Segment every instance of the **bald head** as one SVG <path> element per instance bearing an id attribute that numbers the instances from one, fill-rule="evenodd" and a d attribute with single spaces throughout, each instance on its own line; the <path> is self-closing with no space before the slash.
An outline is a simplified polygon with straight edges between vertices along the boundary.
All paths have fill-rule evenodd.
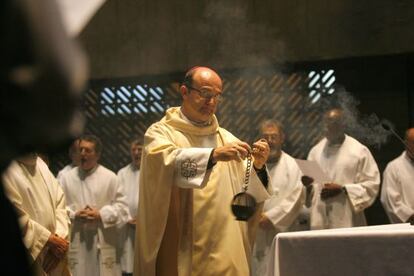
<path id="1" fill-rule="evenodd" d="M 324 118 L 326 120 L 338 122 L 343 122 L 343 110 L 338 108 L 334 108 L 326 112 Z"/>
<path id="2" fill-rule="evenodd" d="M 219 75 L 213 70 L 207 67 L 203 67 L 195 67 L 189 70 L 186 74 L 183 83 L 180 88 L 180 91 L 183 98 L 182 111 L 186 117 L 195 122 L 202 123 L 209 122 L 216 111 L 218 100 L 222 93 L 222 81 Z"/>
<path id="3" fill-rule="evenodd" d="M 187 72 L 184 80 L 184 84 L 189 84 L 186 86 L 194 86 L 198 84 L 201 85 L 205 85 L 209 86 L 213 84 L 217 84 L 221 88 L 222 84 L 222 81 L 220 77 L 217 72 L 216 72 L 210 68 L 206 67 L 198 66 L 192 68 Z"/>
<path id="4" fill-rule="evenodd" d="M 340 108 L 336 108 L 330 110 L 325 113 L 324 118 L 325 135 L 329 143 L 334 144 L 338 144 L 342 143 L 345 137 L 344 128 L 345 128 L 344 119 L 344 115 L 343 110 L 339 109 Z"/>

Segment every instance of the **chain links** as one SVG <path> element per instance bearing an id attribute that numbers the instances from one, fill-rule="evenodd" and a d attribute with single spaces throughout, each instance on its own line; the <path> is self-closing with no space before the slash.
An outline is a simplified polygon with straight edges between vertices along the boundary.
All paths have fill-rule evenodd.
<path id="1" fill-rule="evenodd" d="M 251 166 L 252 160 L 252 156 L 250 152 L 249 151 L 247 158 L 247 164 L 245 176 L 243 188 L 244 192 L 248 191 L 247 190 L 250 177 Z"/>

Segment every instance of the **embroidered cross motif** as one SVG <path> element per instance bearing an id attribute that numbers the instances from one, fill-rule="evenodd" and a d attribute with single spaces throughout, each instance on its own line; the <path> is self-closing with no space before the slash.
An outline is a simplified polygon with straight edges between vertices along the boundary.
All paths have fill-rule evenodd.
<path id="1" fill-rule="evenodd" d="M 181 163 L 181 176 L 186 178 L 188 181 L 188 179 L 196 176 L 197 172 L 197 163 L 190 159 L 187 159 Z"/>
<path id="2" fill-rule="evenodd" d="M 108 257 L 101 263 L 105 265 L 105 268 L 109 269 L 113 268 L 113 266 L 115 262 L 113 258 L 109 257 Z"/>

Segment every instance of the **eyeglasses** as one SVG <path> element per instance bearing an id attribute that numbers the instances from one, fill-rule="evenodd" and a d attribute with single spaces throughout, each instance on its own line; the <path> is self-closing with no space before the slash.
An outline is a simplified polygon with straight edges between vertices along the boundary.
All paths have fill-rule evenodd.
<path id="1" fill-rule="evenodd" d="M 205 100 L 210 101 L 208 100 L 212 99 L 212 98 L 218 102 L 219 102 L 223 101 L 223 97 L 221 94 L 221 93 L 216 94 L 210 91 L 202 90 L 195 88 L 191 86 L 186 86 L 191 90 L 193 90 L 197 92 L 199 96 Z"/>

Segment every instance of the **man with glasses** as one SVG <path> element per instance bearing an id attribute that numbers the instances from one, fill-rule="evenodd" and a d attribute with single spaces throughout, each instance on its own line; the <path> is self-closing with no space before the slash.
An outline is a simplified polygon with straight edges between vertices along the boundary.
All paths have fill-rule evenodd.
<path id="1" fill-rule="evenodd" d="M 263 202 L 268 196 L 266 189 L 268 180 L 265 165 L 269 152 L 269 147 L 266 141 L 262 140 L 253 144 L 253 149 L 246 143 L 239 140 L 227 131 L 219 127 L 215 113 L 222 94 L 222 80 L 216 72 L 206 67 L 195 67 L 188 71 L 180 90 L 183 100 L 181 107 L 174 107 L 167 110 L 165 117 L 151 126 L 146 132 L 141 167 L 140 189 L 137 228 L 136 253 L 134 275 L 140 276 L 181 275 L 229 275 L 248 276 L 254 228 L 257 224 L 258 216 L 254 216 L 247 222 L 236 221 L 231 212 L 230 204 L 234 195 L 241 192 L 246 170 L 246 158 L 251 152 L 253 159 L 249 187 L 250 192 L 258 202 Z M 256 213 L 260 215 L 260 209 Z"/>
<path id="2" fill-rule="evenodd" d="M 273 192 L 271 197 L 265 201 L 259 224 L 259 228 L 257 232 L 255 245 L 252 262 L 252 275 L 259 276 L 266 275 L 267 264 L 272 242 L 277 233 L 281 232 L 303 230 L 307 230 L 307 222 L 305 202 L 306 191 L 301 182 L 301 178 L 302 174 L 297 164 L 293 158 L 282 150 L 285 139 L 285 135 L 282 126 L 279 122 L 271 120 L 265 120 L 260 127 L 260 134 L 262 138 L 266 139 L 270 147 L 270 152 L 267 165 L 271 179 L 270 185 Z"/>

